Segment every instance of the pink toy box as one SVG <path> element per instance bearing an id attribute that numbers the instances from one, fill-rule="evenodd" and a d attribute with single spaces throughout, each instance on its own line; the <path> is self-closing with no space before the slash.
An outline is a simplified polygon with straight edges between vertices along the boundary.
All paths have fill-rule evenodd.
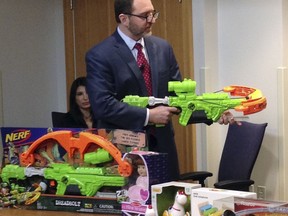
<path id="1" fill-rule="evenodd" d="M 123 159 L 130 161 L 133 165 L 133 174 L 129 178 L 129 182 L 118 194 L 118 200 L 122 200 L 122 215 L 128 216 L 133 215 L 144 215 L 148 205 L 151 204 L 151 186 L 155 184 L 163 183 L 168 181 L 168 177 L 167 173 L 168 169 L 167 164 L 167 154 L 145 151 L 133 151 L 124 155 Z"/>

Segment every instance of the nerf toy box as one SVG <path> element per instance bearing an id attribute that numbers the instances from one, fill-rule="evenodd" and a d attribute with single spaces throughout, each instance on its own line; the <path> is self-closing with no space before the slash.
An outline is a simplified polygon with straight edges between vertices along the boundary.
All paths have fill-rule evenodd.
<path id="1" fill-rule="evenodd" d="M 218 213 L 222 215 L 223 211 L 222 206 L 221 206 L 216 205 L 220 203 L 215 202 L 215 200 L 217 200 L 230 197 L 240 197 L 244 198 L 257 199 L 257 194 L 253 192 L 247 192 L 232 190 L 219 189 L 211 188 L 200 188 L 192 190 L 191 200 L 192 204 L 192 215 L 195 216 L 209 215 L 214 213 Z"/>
<path id="2" fill-rule="evenodd" d="M 124 186 L 118 194 L 118 200 L 122 202 L 122 215 L 128 215 L 126 216 L 135 215 L 144 215 L 146 211 L 148 205 L 151 204 L 151 186 L 155 184 L 159 184 L 168 181 L 168 172 L 167 161 L 168 159 L 167 154 L 147 151 L 132 151 L 125 154 L 123 158 L 125 160 L 130 161 L 133 167 L 132 175 L 128 179 L 128 184 Z"/>
<path id="3" fill-rule="evenodd" d="M 216 200 L 214 201 L 214 205 L 218 207 L 220 209 L 222 209 L 226 211 L 231 211 L 236 214 L 239 215 L 256 215 L 257 213 L 260 215 L 278 214 L 281 215 L 281 213 L 288 215 L 288 202 L 284 201 L 272 201 L 260 199 L 254 199 L 235 197 L 228 197 L 222 199 Z"/>
<path id="4" fill-rule="evenodd" d="M 1 186 L 2 195 L 2 206 L 12 206 L 17 205 L 32 209 L 56 210 L 86 212 L 104 213 L 121 213 L 121 205 L 116 198 L 116 192 L 128 183 L 128 177 L 132 174 L 133 168 L 129 161 L 122 158 L 123 154 L 128 150 L 136 147 L 140 149 L 146 149 L 146 144 L 145 133 L 132 131 L 118 130 L 92 129 L 94 130 L 53 128 L 1 128 L 2 154 Z"/>
<path id="5" fill-rule="evenodd" d="M 152 185 L 152 207 L 155 215 L 157 216 L 168 215 L 166 216 L 173 215 L 191 215 L 191 196 L 193 189 L 199 188 L 202 186 L 199 184 L 195 184 L 191 183 L 181 182 L 172 181 L 170 182 L 159 184 Z"/>

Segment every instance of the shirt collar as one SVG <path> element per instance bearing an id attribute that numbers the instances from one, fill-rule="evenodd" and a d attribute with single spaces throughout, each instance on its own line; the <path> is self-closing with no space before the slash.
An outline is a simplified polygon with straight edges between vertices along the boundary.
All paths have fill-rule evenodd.
<path id="1" fill-rule="evenodd" d="M 120 36 L 124 41 L 126 43 L 130 50 L 134 50 L 133 49 L 136 43 L 140 43 L 143 47 L 145 47 L 144 40 L 143 38 L 142 38 L 137 41 L 134 40 L 129 37 L 122 32 L 118 26 L 117 29 L 117 30 Z"/>

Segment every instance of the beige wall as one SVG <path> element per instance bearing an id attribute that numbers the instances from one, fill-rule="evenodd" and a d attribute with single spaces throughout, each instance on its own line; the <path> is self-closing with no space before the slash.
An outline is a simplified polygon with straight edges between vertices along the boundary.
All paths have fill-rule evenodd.
<path id="1" fill-rule="evenodd" d="M 279 98 L 278 77 L 278 68 L 287 68 L 288 64 L 287 53 L 288 53 L 287 44 L 288 40 L 287 33 L 287 8 L 287 0 L 243 0 L 239 1 L 219 0 L 215 1 L 211 0 L 193 0 L 193 7 L 194 19 L 195 73 L 195 77 L 205 91 L 213 91 L 218 90 L 225 86 L 233 84 L 250 86 L 259 88 L 267 98 L 268 102 L 267 108 L 262 112 L 249 116 L 249 121 L 254 122 L 268 122 L 265 138 L 253 171 L 252 177 L 256 182 L 254 186 L 266 186 L 266 199 L 287 199 L 287 194 L 288 190 L 282 190 L 286 187 L 287 171 L 288 166 L 286 158 L 285 149 L 287 145 L 286 140 L 281 140 L 281 134 L 288 134 L 287 127 L 282 128 L 279 120 L 283 121 L 285 116 L 279 112 L 281 99 Z M 209 185 L 212 186 L 216 179 L 218 167 L 222 149 L 226 134 L 227 127 L 214 124 L 213 126 L 199 128 L 199 130 L 204 130 L 207 135 L 206 142 L 199 142 L 198 146 L 204 146 L 206 160 L 202 160 L 203 166 L 214 173 L 214 177 L 209 179 Z M 287 111 L 287 105 L 281 107 Z M 288 88 L 283 90 L 287 95 Z M 241 115 L 238 112 L 234 115 Z"/>
<path id="2" fill-rule="evenodd" d="M 64 36 L 63 13 L 62 0 L 27 0 L 23 1 L 15 0 L 1 0 L 0 21 L 0 45 L 1 49 L 0 56 L 0 70 L 2 74 L 2 86 L 3 106 L 3 126 L 20 126 L 43 127 L 52 125 L 51 118 L 51 110 L 57 110 L 62 111 L 66 110 L 66 89 L 64 43 Z"/>

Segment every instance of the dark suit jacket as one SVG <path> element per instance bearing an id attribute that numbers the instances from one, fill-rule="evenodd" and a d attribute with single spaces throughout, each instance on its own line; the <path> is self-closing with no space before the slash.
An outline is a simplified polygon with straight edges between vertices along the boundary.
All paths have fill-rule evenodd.
<path id="1" fill-rule="evenodd" d="M 143 128 L 146 116 L 146 108 L 141 108 L 127 105 L 127 104 L 120 102 L 126 95 L 132 95 L 147 96 L 147 92 L 142 74 L 131 51 L 120 36 L 117 31 L 105 40 L 88 51 L 86 55 L 87 77 L 87 89 L 90 101 L 95 117 L 98 122 L 98 127 L 111 129 L 114 128 L 137 130 L 147 129 L 148 138 L 151 130 L 153 133 L 153 138 L 149 144 L 149 150 L 168 153 L 168 164 L 172 180 L 178 179 L 179 172 L 177 155 L 173 128 L 171 122 L 164 127 Z M 146 49 L 149 57 L 149 63 L 151 67 L 153 91 L 153 96 L 162 98 L 168 95 L 168 81 L 181 80 L 180 71 L 171 46 L 163 39 L 153 36 L 144 37 Z"/>

